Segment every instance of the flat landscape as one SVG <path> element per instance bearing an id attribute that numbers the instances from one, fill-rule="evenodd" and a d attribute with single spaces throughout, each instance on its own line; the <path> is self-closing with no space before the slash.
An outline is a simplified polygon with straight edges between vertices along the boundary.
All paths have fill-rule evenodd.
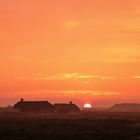
<path id="1" fill-rule="evenodd" d="M 0 112 L 0 140 L 55 140 L 64 140 L 62 139 L 71 140 L 140 140 L 140 113 L 136 112 L 82 112 L 79 114 L 58 114 L 52 113 L 54 114 L 40 113 L 42 114 L 36 113 L 32 113 L 8 112 L 2 112 L 4 111 Z"/>

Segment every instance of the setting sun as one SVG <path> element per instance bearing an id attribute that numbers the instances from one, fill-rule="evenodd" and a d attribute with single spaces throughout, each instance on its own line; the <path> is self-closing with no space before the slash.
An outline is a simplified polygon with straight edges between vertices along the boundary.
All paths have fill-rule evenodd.
<path id="1" fill-rule="evenodd" d="M 93 106 L 91 104 L 87 103 L 85 105 L 84 103 L 84 108 L 91 108 Z"/>

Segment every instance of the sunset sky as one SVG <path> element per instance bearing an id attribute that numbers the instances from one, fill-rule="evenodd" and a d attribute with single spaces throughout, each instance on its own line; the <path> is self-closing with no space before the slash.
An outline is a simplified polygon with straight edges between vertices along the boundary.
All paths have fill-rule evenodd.
<path id="1" fill-rule="evenodd" d="M 0 0 L 0 106 L 11 104 L 11 105 L 21 98 L 28 100 L 48 100 L 53 103 L 56 102 L 68 102 L 71 100 L 81 106 L 85 103 L 90 103 L 96 107 L 105 107 L 116 103 L 127 102 L 140 102 L 140 0 Z"/>

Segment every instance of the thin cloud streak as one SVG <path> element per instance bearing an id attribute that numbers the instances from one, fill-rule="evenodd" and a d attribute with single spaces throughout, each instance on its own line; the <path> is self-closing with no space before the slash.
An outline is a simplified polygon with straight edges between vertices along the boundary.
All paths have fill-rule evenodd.
<path id="1" fill-rule="evenodd" d="M 44 90 L 30 91 L 26 91 L 18 92 L 23 95 L 24 95 L 28 94 L 27 95 L 34 93 L 36 94 L 34 95 L 38 95 L 38 93 L 40 97 L 42 93 L 43 97 L 44 96 L 52 94 L 54 96 L 61 96 L 59 95 L 68 96 L 78 96 L 82 95 L 85 96 L 83 95 L 88 96 L 110 96 L 117 95 L 121 94 L 119 92 L 107 91 L 102 91 L 88 90 L 84 90 L 80 89 L 82 90 Z"/>
<path id="2" fill-rule="evenodd" d="M 78 73 L 60 73 L 60 74 L 49 76 L 42 75 L 42 76 L 38 74 L 37 73 L 38 76 L 37 77 L 33 77 L 32 79 L 37 80 L 83 80 L 86 79 L 84 80 L 91 79 L 102 79 L 100 80 L 107 79 L 114 79 L 117 77 L 110 76 L 106 76 L 92 75 L 86 75 Z"/>
<path id="3" fill-rule="evenodd" d="M 132 76 L 132 78 L 137 79 L 139 79 L 140 81 L 140 76 Z"/>

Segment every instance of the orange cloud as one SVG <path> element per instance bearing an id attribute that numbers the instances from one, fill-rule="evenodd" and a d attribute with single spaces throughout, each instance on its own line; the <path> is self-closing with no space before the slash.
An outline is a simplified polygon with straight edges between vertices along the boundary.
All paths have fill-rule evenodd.
<path id="1" fill-rule="evenodd" d="M 24 77 L 26 78 L 22 77 L 17 79 L 26 79 L 41 80 L 83 80 L 98 79 L 102 80 L 109 79 L 114 79 L 117 77 L 110 76 L 106 76 L 92 75 L 88 75 L 77 73 L 60 73 L 56 75 L 48 76 L 44 75 L 46 74 L 40 73 L 33 73 L 34 77 Z"/>
<path id="2" fill-rule="evenodd" d="M 136 79 L 140 79 L 140 76 L 132 76 L 132 78 Z"/>

